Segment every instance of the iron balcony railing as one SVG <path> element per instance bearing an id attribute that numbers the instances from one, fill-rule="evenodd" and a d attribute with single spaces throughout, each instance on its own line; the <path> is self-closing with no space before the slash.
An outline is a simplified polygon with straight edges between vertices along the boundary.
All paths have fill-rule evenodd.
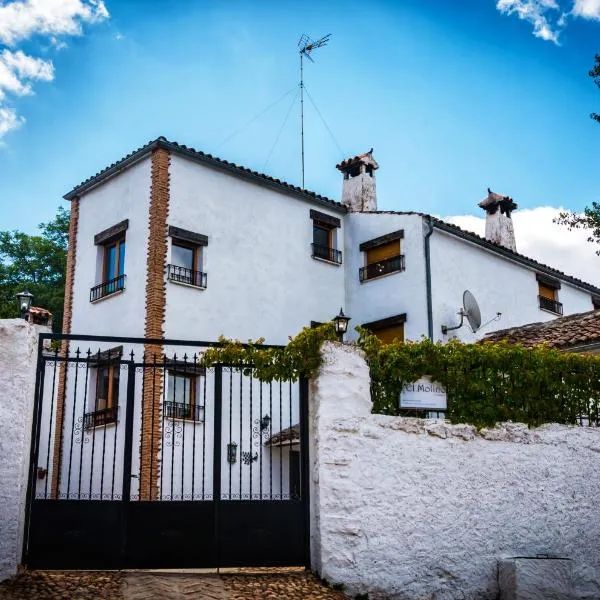
<path id="1" fill-rule="evenodd" d="M 563 307 L 562 303 L 552 299 L 547 298 L 543 296 L 538 296 L 539 300 L 539 308 L 561 315 L 563 314 Z"/>
<path id="2" fill-rule="evenodd" d="M 163 403 L 164 415 L 165 417 L 170 418 L 185 419 L 199 422 L 203 421 L 204 407 L 200 405 L 192 405 L 184 403 L 166 401 Z"/>
<path id="3" fill-rule="evenodd" d="M 175 282 L 182 283 L 201 288 L 207 288 L 207 274 L 200 271 L 196 271 L 180 266 L 169 264 L 168 266 L 168 279 Z"/>
<path id="4" fill-rule="evenodd" d="M 318 245 L 319 244 L 311 244 L 312 248 L 312 257 L 317 258 L 338 264 L 342 264 L 342 251 L 326 246 Z"/>
<path id="5" fill-rule="evenodd" d="M 382 276 L 390 273 L 404 271 L 405 269 L 405 255 L 397 255 L 366 266 L 359 269 L 359 277 L 361 282 Z"/>
<path id="6" fill-rule="evenodd" d="M 118 406 L 114 406 L 108 408 L 102 409 L 87 413 L 84 416 L 84 429 L 88 429 L 116 422 L 118 413 Z"/>
<path id="7" fill-rule="evenodd" d="M 125 274 L 124 274 L 91 288 L 90 293 L 90 301 L 93 302 L 107 296 L 123 290 L 125 287 Z"/>

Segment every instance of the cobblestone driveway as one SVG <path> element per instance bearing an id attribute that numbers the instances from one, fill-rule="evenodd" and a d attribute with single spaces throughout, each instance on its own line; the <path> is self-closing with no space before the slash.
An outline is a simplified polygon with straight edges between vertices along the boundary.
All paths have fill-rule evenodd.
<path id="1" fill-rule="evenodd" d="M 9 581 L 0 584 L 0 600 L 185 600 L 189 599 L 200 600 L 337 600 L 348 598 L 341 593 L 325 587 L 312 574 L 303 572 L 273 572 L 267 570 L 259 574 L 238 573 L 221 575 L 203 575 L 186 573 L 110 572 L 59 572 L 27 571 Z"/>

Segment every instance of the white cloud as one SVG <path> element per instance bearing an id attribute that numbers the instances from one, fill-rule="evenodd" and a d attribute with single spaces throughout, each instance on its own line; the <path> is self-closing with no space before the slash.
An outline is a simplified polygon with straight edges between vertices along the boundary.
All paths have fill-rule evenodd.
<path id="1" fill-rule="evenodd" d="M 600 20 L 600 0 L 496 0 L 496 7 L 501 13 L 509 16 L 514 15 L 521 19 L 529 22 L 533 27 L 533 34 L 542 39 L 560 45 L 559 38 L 563 30 L 567 26 L 569 17 L 576 17 L 593 20 Z"/>
<path id="2" fill-rule="evenodd" d="M 19 0 L 0 6 L 0 41 L 11 46 L 20 41 L 30 38 L 35 35 L 49 36 L 76 35 L 82 35 L 82 24 L 96 22 L 106 19 L 109 15 L 103 0 Z"/>
<path id="3" fill-rule="evenodd" d="M 17 128 L 21 126 L 25 121 L 24 117 L 19 117 L 13 109 L 8 108 L 4 108 L 0 105 L 0 140 L 7 132 Z"/>
<path id="4" fill-rule="evenodd" d="M 600 0 L 575 0 L 574 6 L 572 12 L 573 15 L 581 17 L 588 19 L 596 20 L 600 20 Z"/>
<path id="5" fill-rule="evenodd" d="M 98 22 L 110 17 L 103 0 L 16 0 L 12 1 L 0 0 L 0 44 L 13 48 L 20 42 L 36 37 L 46 37 L 54 49 L 59 50 L 67 47 L 61 36 L 79 36 L 83 34 L 83 25 Z M 0 54 L 0 140 L 8 132 L 21 126 L 26 120 L 19 116 L 14 108 L 6 104 L 7 98 L 33 94 L 33 84 L 42 81 L 48 82 L 54 80 L 54 68 L 52 62 L 31 56 L 18 49 L 14 51 L 5 48 Z"/>
<path id="6" fill-rule="evenodd" d="M 533 32 L 536 37 L 558 44 L 559 36 L 561 32 L 561 26 L 558 21 L 562 21 L 562 13 L 560 5 L 554 0 L 497 0 L 496 7 L 501 13 L 508 15 L 516 15 L 520 19 L 530 22 L 533 26 Z"/>
<path id="7" fill-rule="evenodd" d="M 553 221 L 563 209 L 545 206 L 532 209 L 522 209 L 512 213 L 518 252 L 547 265 L 595 285 L 600 285 L 600 256 L 596 255 L 597 245 L 587 242 L 588 234 L 585 230 L 570 231 L 564 226 L 556 225 Z M 444 219 L 478 235 L 485 236 L 485 218 L 465 215 L 448 217 Z"/>

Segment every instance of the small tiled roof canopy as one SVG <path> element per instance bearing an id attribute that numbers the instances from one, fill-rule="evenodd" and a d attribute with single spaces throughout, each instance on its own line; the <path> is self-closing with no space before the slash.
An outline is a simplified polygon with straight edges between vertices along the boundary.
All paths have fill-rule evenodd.
<path id="1" fill-rule="evenodd" d="M 344 160 L 335 167 L 341 171 L 345 171 L 351 166 L 355 164 L 363 162 L 371 165 L 375 169 L 379 168 L 378 164 L 373 158 L 373 147 L 368 152 L 358 155 L 349 158 Z"/>
<path id="2" fill-rule="evenodd" d="M 600 310 L 576 314 L 558 318 L 547 322 L 540 322 L 493 332 L 487 335 L 483 340 L 494 342 L 503 340 L 513 343 L 519 343 L 529 347 L 544 344 L 559 349 L 565 350 L 577 347 L 595 344 L 600 344 Z"/>

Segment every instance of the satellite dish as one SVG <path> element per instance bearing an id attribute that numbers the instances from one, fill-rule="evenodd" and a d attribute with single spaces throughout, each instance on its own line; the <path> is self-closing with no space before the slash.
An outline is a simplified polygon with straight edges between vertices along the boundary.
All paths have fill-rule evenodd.
<path id="1" fill-rule="evenodd" d="M 474 296 L 469 290 L 465 290 L 463 294 L 463 306 L 458 313 L 461 318 L 460 324 L 453 327 L 442 325 L 442 332 L 445 336 L 450 331 L 458 329 L 462 327 L 464 323 L 464 318 L 466 317 L 472 331 L 474 334 L 481 326 L 481 313 L 477 302 Z"/>
<path id="2" fill-rule="evenodd" d="M 469 323 L 472 332 L 475 333 L 481 326 L 481 313 L 477 302 L 474 296 L 469 290 L 465 290 L 463 294 L 463 311 Z"/>

